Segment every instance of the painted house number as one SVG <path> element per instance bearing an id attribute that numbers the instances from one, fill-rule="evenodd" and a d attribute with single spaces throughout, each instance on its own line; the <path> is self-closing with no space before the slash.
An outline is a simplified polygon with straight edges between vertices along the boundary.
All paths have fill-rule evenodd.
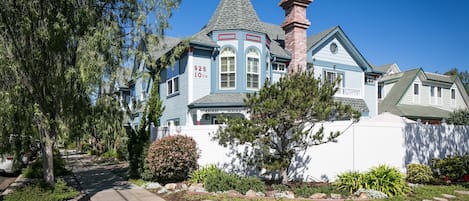
<path id="1" fill-rule="evenodd" d="M 201 66 L 195 65 L 194 68 L 195 69 L 194 76 L 196 78 L 208 78 L 207 71 L 207 67 L 205 66 Z"/>

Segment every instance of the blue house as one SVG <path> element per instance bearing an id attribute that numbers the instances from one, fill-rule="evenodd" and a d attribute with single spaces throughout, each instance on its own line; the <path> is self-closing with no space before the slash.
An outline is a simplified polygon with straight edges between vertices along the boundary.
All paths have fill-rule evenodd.
<path id="1" fill-rule="evenodd" d="M 267 23 L 260 21 L 250 0 L 220 0 L 219 4 L 208 24 L 190 38 L 190 47 L 173 66 L 169 66 L 160 73 L 159 91 L 160 97 L 166 107 L 160 121 L 163 126 L 171 124 L 184 126 L 218 124 L 221 115 L 230 117 L 242 117 L 249 118 L 243 101 L 247 93 L 257 92 L 266 83 L 272 83 L 276 82 L 294 68 L 304 64 L 304 69 L 314 72 L 315 76 L 327 83 L 341 77 L 340 89 L 335 96 L 335 100 L 345 102 L 361 112 L 363 118 L 369 118 L 378 114 L 377 84 L 376 80 L 379 74 L 371 66 L 338 25 L 312 36 L 306 37 L 306 29 L 309 25 L 306 15 L 307 0 L 281 0 L 281 6 L 285 9 L 287 18 L 282 26 Z M 147 71 L 145 61 L 136 63 L 133 70 L 134 78 L 129 85 L 134 113 L 132 123 L 133 127 L 139 124 L 142 111 L 134 105 L 145 105 L 152 83 L 150 76 L 144 76 Z M 168 53 L 182 41 L 182 39 L 165 36 L 161 43 L 151 55 L 156 58 Z M 297 37 L 298 26 L 305 37 Z M 303 15 L 290 15 L 291 12 L 298 12 Z"/>

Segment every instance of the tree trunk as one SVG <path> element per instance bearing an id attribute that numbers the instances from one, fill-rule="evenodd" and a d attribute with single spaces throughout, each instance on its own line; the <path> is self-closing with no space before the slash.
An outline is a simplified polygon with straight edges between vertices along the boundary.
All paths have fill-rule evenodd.
<path id="1" fill-rule="evenodd" d="M 45 182 L 51 186 L 55 184 L 54 172 L 53 171 L 54 167 L 53 162 L 53 141 L 49 132 L 50 131 L 43 131 L 45 135 L 43 138 L 44 140 L 42 149 L 43 163 L 43 177 Z"/>
<path id="2" fill-rule="evenodd" d="M 284 168 L 281 170 L 282 184 L 286 184 L 284 185 L 288 184 L 288 169 L 286 168 Z"/>

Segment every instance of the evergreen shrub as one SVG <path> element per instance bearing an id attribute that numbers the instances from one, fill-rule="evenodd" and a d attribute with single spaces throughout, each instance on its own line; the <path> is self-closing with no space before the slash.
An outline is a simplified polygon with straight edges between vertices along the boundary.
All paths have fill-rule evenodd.
<path id="1" fill-rule="evenodd" d="M 432 182 L 433 177 L 432 175 L 432 171 L 430 167 L 426 165 L 420 164 L 409 164 L 407 167 L 407 173 L 406 180 L 411 183 L 422 184 L 426 184 Z"/>

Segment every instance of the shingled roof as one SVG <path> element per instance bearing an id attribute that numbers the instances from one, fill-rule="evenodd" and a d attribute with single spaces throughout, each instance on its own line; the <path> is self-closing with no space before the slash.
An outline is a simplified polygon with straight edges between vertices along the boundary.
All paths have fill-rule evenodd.
<path id="1" fill-rule="evenodd" d="M 207 25 L 205 29 L 209 31 L 226 30 L 245 30 L 257 32 L 261 33 L 265 33 L 264 27 L 262 25 L 252 5 L 250 0 L 221 0 L 214 14 Z"/>
<path id="2" fill-rule="evenodd" d="M 430 106 L 412 105 L 400 104 L 401 99 L 409 89 L 417 76 L 421 75 L 422 82 L 431 82 L 446 83 L 452 85 L 452 83 L 458 84 L 455 77 L 438 74 L 424 72 L 421 68 L 417 68 L 411 70 L 383 77 L 379 82 L 395 82 L 394 86 L 391 89 L 384 99 L 380 102 L 378 107 L 379 113 L 388 112 L 401 116 L 409 117 L 414 118 L 421 118 L 423 117 L 433 119 L 438 119 L 447 118 L 450 112 L 439 108 Z M 463 98 L 466 103 L 467 101 L 467 95 L 463 94 Z"/>
<path id="3" fill-rule="evenodd" d="M 203 97 L 195 101 L 187 106 L 190 108 L 197 108 L 216 107 L 245 107 L 244 100 L 246 97 L 246 93 L 222 93 L 220 94 L 211 94 Z"/>

